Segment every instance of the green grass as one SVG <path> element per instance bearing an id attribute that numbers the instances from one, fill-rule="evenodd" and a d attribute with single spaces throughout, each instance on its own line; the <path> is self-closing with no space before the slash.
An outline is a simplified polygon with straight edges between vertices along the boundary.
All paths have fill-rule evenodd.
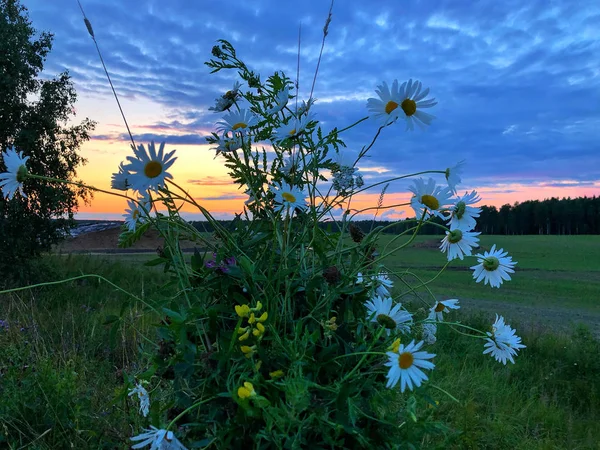
<path id="1" fill-rule="evenodd" d="M 128 297 L 104 282 L 88 279 L 0 297 L 0 318 L 10 323 L 8 330 L 0 329 L 0 448 L 59 449 L 129 448 L 128 438 L 149 423 L 138 415 L 135 403 L 129 400 L 112 402 L 123 385 L 123 374 L 140 372 L 147 367 L 138 350 L 146 338 L 155 339 L 149 317 L 141 315 L 142 304 L 129 301 Z M 458 335 L 440 325 L 438 342 L 428 350 L 436 354 L 436 369 L 431 372 L 431 384 L 452 394 L 460 402 L 456 403 L 431 385 L 426 392 L 441 403 L 437 409 L 419 404 L 420 416 L 427 414 L 450 427 L 445 434 L 432 435 L 422 442 L 422 448 L 493 449 L 597 449 L 600 436 L 600 345 L 584 328 L 565 333 L 540 333 L 512 322 L 527 345 L 514 365 L 503 366 L 482 353 L 482 341 Z M 557 304 L 594 311 L 600 287 L 600 237 L 492 237 L 481 239 L 488 249 L 494 241 L 510 252 L 519 263 L 519 269 L 512 281 L 498 290 L 474 284 L 469 270 L 450 271 L 433 284 L 435 292 L 444 295 L 524 303 Z M 123 258 L 112 256 L 53 257 L 50 262 L 57 272 L 51 275 L 53 279 L 85 273 L 99 273 L 147 302 L 165 295 L 160 286 L 166 279 L 159 269 L 140 267 L 140 262 L 154 255 L 129 255 Z M 411 247 L 387 263 L 399 270 L 409 266 L 422 275 L 434 274 L 432 267 L 443 265 L 445 258 L 437 249 Z M 478 328 L 489 328 L 490 314 L 468 317 L 464 307 L 456 317 Z M 116 329 L 104 324 L 108 315 L 119 315 L 126 303 L 124 326 Z M 432 237 L 420 237 L 420 243 Z"/>
<path id="2" fill-rule="evenodd" d="M 435 293 L 440 296 L 512 302 L 530 306 L 542 307 L 551 306 L 574 308 L 581 308 L 594 313 L 600 313 L 600 236 L 482 236 L 481 243 L 484 250 L 489 250 L 494 243 L 508 252 L 517 263 L 516 272 L 509 283 L 505 283 L 500 289 L 494 289 L 474 281 L 469 267 L 477 263 L 474 259 L 455 260 L 433 284 Z M 414 243 L 386 260 L 386 265 L 396 273 L 403 274 L 409 267 L 411 272 L 425 281 L 434 277 L 446 261 L 445 257 L 436 246 L 441 241 L 441 237 L 427 236 L 419 236 Z M 382 240 L 382 247 L 392 239 L 386 235 Z M 393 248 L 390 244 L 388 251 Z"/>

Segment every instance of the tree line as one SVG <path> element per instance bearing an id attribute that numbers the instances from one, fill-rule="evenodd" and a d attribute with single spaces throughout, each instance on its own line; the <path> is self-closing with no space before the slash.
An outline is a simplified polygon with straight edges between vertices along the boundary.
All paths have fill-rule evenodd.
<path id="1" fill-rule="evenodd" d="M 498 209 L 494 206 L 481 206 L 481 212 L 475 231 L 479 231 L 484 234 L 521 235 L 557 235 L 600 234 L 600 197 L 594 197 L 564 198 L 560 199 L 555 197 L 541 201 L 537 200 L 530 200 L 513 204 L 505 204 Z M 414 217 L 398 221 L 368 220 L 353 220 L 352 223 L 366 233 L 377 227 L 385 227 L 385 233 L 396 234 L 402 233 L 415 226 Z M 444 230 L 437 225 L 445 224 L 442 219 L 436 218 L 432 222 L 421 227 L 420 234 L 434 235 L 444 235 Z M 329 221 L 320 223 L 321 228 L 334 232 L 338 230 L 341 222 Z M 208 222 L 196 222 L 196 226 L 203 231 L 214 231 Z M 219 221 L 224 227 L 233 227 L 233 221 Z"/>

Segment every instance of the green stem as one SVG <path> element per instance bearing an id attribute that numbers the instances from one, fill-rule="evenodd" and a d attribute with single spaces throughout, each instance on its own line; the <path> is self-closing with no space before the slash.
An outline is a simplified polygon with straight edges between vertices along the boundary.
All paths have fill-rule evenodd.
<path id="1" fill-rule="evenodd" d="M 168 425 L 166 429 L 167 430 L 169 430 L 175 423 L 178 420 L 191 410 L 200 406 L 213 400 L 218 397 L 211 397 L 211 398 L 204 400 L 198 402 L 194 404 L 187 408 L 174 418 Z"/>

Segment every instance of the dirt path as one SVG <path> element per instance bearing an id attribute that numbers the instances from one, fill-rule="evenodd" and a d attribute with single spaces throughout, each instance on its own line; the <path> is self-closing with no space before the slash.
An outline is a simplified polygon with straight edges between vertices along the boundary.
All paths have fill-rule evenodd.
<path id="1" fill-rule="evenodd" d="M 460 302 L 463 312 L 467 310 L 487 312 L 493 314 L 497 313 L 504 316 L 509 324 L 512 322 L 520 324 L 527 327 L 532 331 L 548 331 L 569 333 L 575 325 L 580 323 L 586 325 L 595 336 L 600 338 L 600 315 L 591 313 L 585 310 L 580 309 L 556 307 L 552 306 L 542 307 L 524 305 L 507 302 L 484 300 L 467 299 L 461 298 Z M 494 316 L 490 317 L 493 321 Z"/>

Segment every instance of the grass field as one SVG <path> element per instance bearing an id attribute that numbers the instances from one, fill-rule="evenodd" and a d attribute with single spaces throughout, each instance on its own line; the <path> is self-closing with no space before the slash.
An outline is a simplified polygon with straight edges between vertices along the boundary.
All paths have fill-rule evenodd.
<path id="1" fill-rule="evenodd" d="M 439 326 L 439 340 L 430 350 L 439 355 L 430 381 L 455 396 L 458 402 L 429 387 L 428 392 L 441 403 L 437 409 L 421 405 L 419 411 L 449 426 L 445 433 L 433 434 L 422 443 L 422 448 L 493 449 L 597 449 L 600 437 L 600 345 L 587 328 L 568 325 L 572 318 L 579 317 L 592 328 L 600 310 L 600 236 L 548 237 L 544 236 L 484 237 L 481 244 L 488 250 L 493 241 L 508 251 L 520 263 L 512 281 L 497 290 L 473 282 L 466 263 L 455 264 L 432 284 L 434 293 L 440 297 L 456 297 L 464 301 L 462 311 L 452 317 L 481 328 L 489 327 L 494 311 L 502 309 L 527 344 L 514 366 L 503 366 L 482 353 L 481 344 Z M 125 295 L 104 282 L 90 279 L 0 297 L 0 449 L 129 448 L 128 438 L 146 424 L 138 415 L 135 403 L 127 401 L 112 402 L 125 374 L 146 369 L 138 350 L 146 338 L 155 339 L 149 318 L 142 315 L 142 304 L 128 303 Z M 57 278 L 84 273 L 99 273 L 147 302 L 160 297 L 165 276 L 157 269 L 140 267 L 140 262 L 154 255 L 55 257 L 49 260 Z M 386 261 L 389 267 L 400 273 L 411 267 L 420 278 L 433 276 L 446 261 L 429 237 L 420 237 L 414 245 Z M 107 315 L 118 314 L 125 310 L 124 326 L 115 333 L 104 322 Z M 547 326 L 558 310 L 561 326 Z M 421 423 L 404 425 L 418 428 Z M 545 327 L 532 326 L 541 322 Z"/>

